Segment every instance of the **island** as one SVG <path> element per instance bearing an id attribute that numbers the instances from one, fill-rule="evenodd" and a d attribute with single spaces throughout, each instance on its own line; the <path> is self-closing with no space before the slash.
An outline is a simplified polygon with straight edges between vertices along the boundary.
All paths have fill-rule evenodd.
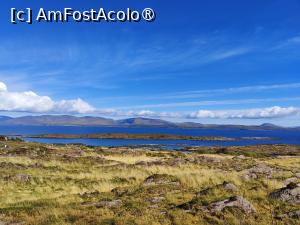
<path id="1" fill-rule="evenodd" d="M 20 136 L 26 138 L 30 138 L 53 139 L 113 139 L 136 140 L 181 140 L 204 141 L 228 141 L 249 140 L 273 140 L 269 137 L 240 137 L 236 138 L 232 137 L 214 136 L 194 136 L 188 135 L 166 134 L 141 134 L 121 133 L 104 133 L 100 134 L 46 134 L 32 135 Z"/>

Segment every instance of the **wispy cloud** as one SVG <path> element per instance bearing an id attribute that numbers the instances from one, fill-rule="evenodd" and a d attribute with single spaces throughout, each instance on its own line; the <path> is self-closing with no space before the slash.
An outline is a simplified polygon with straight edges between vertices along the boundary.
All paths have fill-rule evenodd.
<path id="1" fill-rule="evenodd" d="M 293 44 L 300 44 L 300 35 L 298 36 L 296 36 L 287 40 L 288 43 Z"/>
<path id="2" fill-rule="evenodd" d="M 170 93 L 164 93 L 159 95 L 151 94 L 153 95 L 129 96 L 124 96 L 112 97 L 102 98 L 102 100 L 108 100 L 106 101 L 116 100 L 137 99 L 148 100 L 152 100 L 173 99 L 171 100 L 178 99 L 191 99 L 196 98 L 216 96 L 220 95 L 222 96 L 230 94 L 241 93 L 250 93 L 267 91 L 272 90 L 281 90 L 300 89 L 300 83 L 287 83 L 285 84 L 278 84 L 262 85 L 244 86 L 240 87 L 236 87 L 217 89 L 208 89 L 200 90 L 186 91 Z"/>
<path id="3" fill-rule="evenodd" d="M 263 92 L 261 91 L 273 90 L 294 89 L 300 88 L 300 83 L 288 83 L 286 84 L 282 84 L 262 85 L 246 86 L 240 87 L 226 88 L 220 89 L 200 90 L 181 92 L 179 92 L 171 94 L 166 94 L 163 96 L 159 96 L 159 99 L 179 99 L 190 98 L 205 97 L 219 95 L 224 95 L 236 93 Z"/>
<path id="4" fill-rule="evenodd" d="M 185 102 L 165 103 L 157 104 L 137 105 L 125 107 L 117 107 L 120 109 L 135 109 L 156 108 L 177 107 L 198 106 L 209 106 L 226 105 L 230 105 L 251 104 L 259 103 L 274 102 L 296 101 L 300 100 L 300 97 L 290 97 L 286 98 L 271 98 L 251 99 L 243 99 L 239 100 L 235 99 L 227 100 L 204 101 L 193 101 Z"/>
<path id="5" fill-rule="evenodd" d="M 294 47 L 292 46 L 300 45 L 300 35 L 299 35 L 292 37 L 280 42 L 280 43 L 271 48 L 271 50 L 279 50 L 285 48 Z"/>
<path id="6" fill-rule="evenodd" d="M 17 41 L 13 40 L 5 42 L 0 48 L 0 67 L 7 72 L 0 75 L 0 79 L 11 85 L 15 85 L 6 78 L 7 74 L 17 73 L 25 77 L 24 81 L 17 84 L 37 88 L 47 94 L 52 92 L 56 94 L 63 95 L 63 91 L 68 92 L 76 85 L 78 87 L 99 89 L 108 89 L 123 88 L 121 86 L 130 81 L 136 82 L 149 81 L 178 78 L 184 76 L 181 71 L 185 71 L 201 67 L 208 64 L 219 63 L 223 60 L 237 57 L 241 57 L 253 51 L 252 47 L 242 40 L 232 44 L 232 38 L 225 38 L 220 34 L 209 34 L 197 41 L 192 38 L 186 40 L 178 39 L 150 38 L 147 42 L 128 39 L 123 39 L 120 41 L 112 41 L 111 36 L 103 37 L 103 41 L 88 45 L 80 45 L 82 43 L 72 42 L 62 45 L 60 43 L 48 41 L 46 45 L 39 40 L 29 40 L 28 44 L 24 45 Z M 14 55 L 19 55 L 18 63 L 16 63 Z M 48 88 L 48 84 L 53 84 L 54 88 Z M 26 84 L 26 79 L 32 81 Z"/>
<path id="7" fill-rule="evenodd" d="M 216 52 L 207 57 L 208 61 L 206 62 L 211 62 L 221 60 L 238 56 L 246 54 L 250 52 L 251 52 L 252 49 L 251 48 L 239 47 L 241 48 L 237 48 L 229 49 L 224 51 Z"/>

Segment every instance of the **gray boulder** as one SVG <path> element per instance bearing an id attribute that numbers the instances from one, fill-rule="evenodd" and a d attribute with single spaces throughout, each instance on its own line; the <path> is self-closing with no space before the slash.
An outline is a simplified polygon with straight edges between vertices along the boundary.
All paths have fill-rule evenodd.
<path id="1" fill-rule="evenodd" d="M 180 182 L 178 178 L 174 176 L 165 174 L 154 174 L 145 179 L 145 180 L 143 184 L 144 186 L 159 185 L 180 185 Z"/>
<path id="2" fill-rule="evenodd" d="M 271 179 L 272 175 L 275 171 L 274 169 L 270 167 L 265 164 L 259 164 L 249 169 L 245 171 L 247 172 L 241 177 L 244 181 L 248 181 L 253 179 L 257 179 L 259 174 L 260 175 L 264 176 Z"/>
<path id="3" fill-rule="evenodd" d="M 30 182 L 31 178 L 31 176 L 26 174 L 18 174 L 13 178 L 17 181 L 22 182 L 27 183 L 25 182 Z"/>
<path id="4" fill-rule="evenodd" d="M 276 190 L 273 192 L 269 194 L 269 197 L 273 199 L 281 200 L 282 201 L 294 204 L 300 204 L 300 185 L 298 184 L 291 183 L 286 186 L 286 187 Z"/>
<path id="5" fill-rule="evenodd" d="M 216 212 L 220 212 L 229 207 L 236 207 L 242 210 L 247 214 L 254 213 L 256 212 L 255 208 L 253 207 L 251 203 L 242 197 L 240 196 L 235 196 L 228 199 L 221 201 L 216 202 L 204 207 L 204 211 L 207 211 L 212 213 Z"/>
<path id="6" fill-rule="evenodd" d="M 241 176 L 241 177 L 244 181 L 248 181 L 253 179 L 257 179 L 259 177 L 254 173 L 248 172 Z"/>
<path id="7" fill-rule="evenodd" d="M 233 192 L 238 190 L 238 188 L 232 183 L 224 181 L 224 183 L 222 185 L 224 189 L 228 191 L 232 191 Z"/>
<path id="8" fill-rule="evenodd" d="M 289 218 L 298 219 L 300 218 L 300 210 L 296 210 L 298 211 L 294 211 L 287 213 L 287 215 Z"/>
<path id="9" fill-rule="evenodd" d="M 288 178 L 283 181 L 284 184 L 287 185 L 291 183 L 293 183 L 297 182 L 298 179 L 295 177 L 290 177 L 292 178 Z"/>
<path id="10" fill-rule="evenodd" d="M 159 203 L 165 200 L 165 197 L 153 197 L 149 199 L 149 202 L 154 203 L 152 204 Z"/>
<path id="11" fill-rule="evenodd" d="M 300 210 L 295 210 L 297 211 L 294 211 L 283 214 L 276 216 L 277 219 L 289 218 L 294 219 L 300 219 Z"/>
<path id="12" fill-rule="evenodd" d="M 248 171 L 252 173 L 260 174 L 271 175 L 274 171 L 274 169 L 270 167 L 265 164 L 259 164 L 249 169 Z"/>

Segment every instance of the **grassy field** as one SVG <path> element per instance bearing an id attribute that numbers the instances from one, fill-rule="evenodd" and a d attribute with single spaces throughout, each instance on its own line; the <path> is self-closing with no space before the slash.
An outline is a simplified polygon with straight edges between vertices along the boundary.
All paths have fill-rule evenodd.
<path id="1" fill-rule="evenodd" d="M 70 224 L 126 224 L 130 225 L 139 224 L 151 225 L 166 224 L 182 225 L 199 224 L 299 224 L 300 192 L 296 184 L 300 182 L 300 147 L 283 145 L 221 148 L 190 148 L 185 152 L 158 151 L 143 149 L 91 147 L 76 145 L 51 145 L 13 141 L 1 141 L 0 146 L 0 224 L 20 225 L 55 224 L 59 225 Z M 271 193 L 287 186 L 293 187 L 292 198 L 271 197 Z"/>

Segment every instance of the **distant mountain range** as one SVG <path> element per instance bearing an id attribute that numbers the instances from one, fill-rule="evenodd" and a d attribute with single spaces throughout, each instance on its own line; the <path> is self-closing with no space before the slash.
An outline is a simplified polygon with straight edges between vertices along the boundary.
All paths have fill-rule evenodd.
<path id="1" fill-rule="evenodd" d="M 19 117 L 15 118 L 6 116 L 0 116 L 0 126 L 4 125 L 43 126 L 98 126 L 121 127 L 154 127 L 187 128 L 210 129 L 235 129 L 258 130 L 265 130 L 288 129 L 295 129 L 300 130 L 300 127 L 294 128 L 284 128 L 273 124 L 267 123 L 260 125 L 246 126 L 248 125 L 227 125 L 205 124 L 191 122 L 187 122 L 177 123 L 158 119 L 142 118 L 133 118 L 118 120 L 109 119 L 100 117 L 94 117 L 88 116 L 84 117 L 80 117 L 65 115 L 45 115 L 41 116 L 27 116 Z"/>

